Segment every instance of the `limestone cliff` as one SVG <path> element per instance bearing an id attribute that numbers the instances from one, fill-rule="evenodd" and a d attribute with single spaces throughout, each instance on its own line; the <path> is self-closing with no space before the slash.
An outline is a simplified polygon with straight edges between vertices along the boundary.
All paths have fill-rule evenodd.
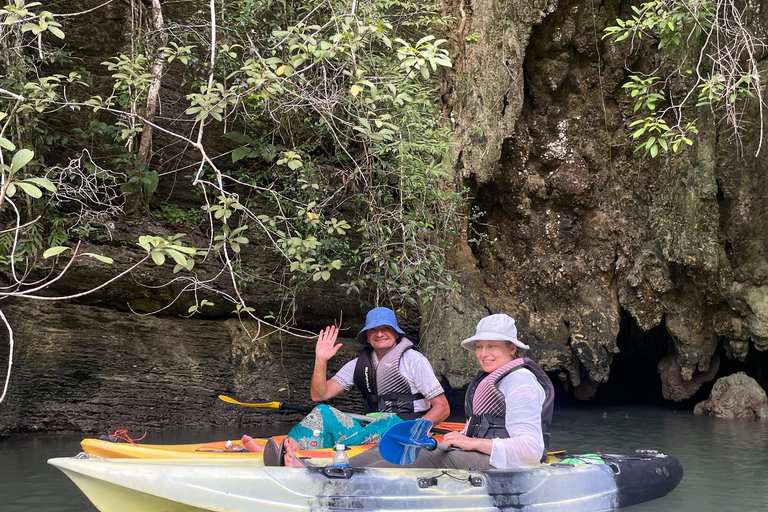
<path id="1" fill-rule="evenodd" d="M 538 359 L 585 399 L 610 378 L 621 318 L 630 315 L 643 332 L 664 324 L 678 374 L 665 367 L 662 378 L 696 382 L 678 399 L 688 398 L 715 374 L 709 371 L 721 346 L 728 357 L 740 361 L 767 348 L 768 302 L 766 240 L 767 172 L 765 158 L 755 156 L 760 140 L 759 107 L 753 101 L 745 121 L 756 129 L 747 131 L 740 151 L 724 129 L 709 122 L 689 151 L 662 158 L 641 160 L 628 136 L 633 114 L 631 98 L 621 88 L 631 61 L 619 46 L 602 39 L 602 30 L 629 7 L 621 2 L 560 1 L 556 2 L 473 2 L 462 33 L 456 35 L 463 48 L 446 98 L 456 124 L 458 157 L 456 182 L 471 188 L 474 207 L 485 214 L 476 224 L 467 226 L 466 240 L 486 236 L 480 244 L 454 250 L 454 262 L 466 285 L 463 297 L 445 297 L 423 340 L 448 376 L 460 373 L 452 358 L 440 358 L 457 336 L 469 334 L 475 321 L 485 312 L 506 312 L 514 316 Z"/>
<path id="2" fill-rule="evenodd" d="M 626 80 L 626 54 L 602 38 L 602 29 L 628 7 L 619 2 L 488 0 L 447 7 L 456 17 L 454 74 L 447 79 L 443 92 L 446 114 L 456 129 L 455 186 L 471 189 L 470 207 L 482 213 L 450 250 L 450 262 L 463 287 L 463 293 L 444 297 L 403 321 L 410 338 L 417 339 L 447 388 L 460 390 L 477 370 L 473 356 L 457 345 L 486 313 L 506 312 L 516 318 L 522 339 L 533 346 L 530 356 L 561 381 L 563 392 L 587 400 L 614 378 L 616 358 L 644 352 L 642 333 L 658 333 L 671 353 L 654 355 L 666 399 L 685 400 L 714 378 L 720 368 L 746 369 L 764 388 L 768 383 L 764 352 L 768 347 L 768 167 L 763 153 L 757 158 L 758 131 L 745 132 L 741 150 L 731 143 L 728 133 L 711 123 L 691 149 L 669 157 L 641 160 L 628 136 L 633 104 L 620 86 Z M 306 338 L 272 335 L 253 339 L 260 326 L 232 318 L 231 308 L 219 302 L 202 318 L 185 319 L 189 301 L 174 303 L 159 315 L 141 315 L 164 307 L 182 287 L 154 288 L 172 278 L 168 270 L 147 269 L 79 302 L 53 303 L 19 301 L 2 307 L 15 329 L 15 359 L 8 400 L 0 405 L 0 434 L 34 429 L 102 432 L 115 428 L 152 428 L 273 422 L 276 414 L 232 408 L 215 399 L 220 392 L 251 403 L 284 400 L 307 404 L 314 345 Z M 318 286 L 303 294 L 296 316 L 299 327 L 315 332 L 344 313 L 345 349 L 334 361 L 337 367 L 356 353 L 355 335 L 365 313 L 358 300 L 330 286 Z M 137 257 L 135 242 L 137 233 L 167 234 L 167 226 L 147 221 L 111 219 L 110 228 L 83 241 L 124 266 Z M 54 291 L 76 291 L 109 277 L 111 269 L 95 262 L 69 275 Z M 262 316 L 281 307 L 273 289 L 255 283 L 246 289 L 247 300 Z M 121 3 L 112 3 L 98 30 L 121 34 L 130 19 Z M 89 32 L 74 32 L 72 43 L 96 69 L 102 56 L 94 53 Z M 216 277 L 215 266 L 200 265 L 199 273 L 224 291 L 230 284 Z M 273 264 L 271 251 L 252 244 L 248 249 L 251 260 Z M 160 93 L 171 110 L 182 94 L 171 85 Z M 343 409 L 357 411 L 359 405 L 353 397 L 333 402 Z M 754 104 L 745 121 L 758 127 L 760 111 Z M 621 353 L 620 339 L 633 339 L 634 349 Z M 0 361 L 8 358 L 8 339 L 1 338 Z"/>

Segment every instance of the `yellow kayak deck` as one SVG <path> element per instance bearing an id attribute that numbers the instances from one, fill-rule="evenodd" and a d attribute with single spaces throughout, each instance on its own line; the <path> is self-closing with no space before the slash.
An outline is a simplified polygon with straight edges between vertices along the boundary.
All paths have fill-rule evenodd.
<path id="1" fill-rule="evenodd" d="M 231 444 L 237 451 L 227 450 L 225 445 L 229 441 L 218 441 L 214 442 L 170 445 L 136 444 L 121 442 L 113 442 L 88 438 L 81 441 L 81 447 L 86 454 L 93 457 L 108 458 L 169 459 L 262 459 L 262 452 L 247 452 L 240 440 L 232 440 Z M 314 459 L 333 458 L 334 450 L 329 448 L 316 450 L 301 450 L 296 453 L 300 456 Z M 360 454 L 375 445 L 350 446 L 346 452 L 351 457 Z M 262 446 L 266 444 L 267 439 L 253 439 Z M 277 442 L 281 441 L 286 436 L 273 436 Z"/>

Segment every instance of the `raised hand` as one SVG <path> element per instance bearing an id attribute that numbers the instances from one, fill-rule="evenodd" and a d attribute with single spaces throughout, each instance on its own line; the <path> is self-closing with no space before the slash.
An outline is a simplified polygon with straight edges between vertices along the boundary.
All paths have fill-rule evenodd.
<path id="1" fill-rule="evenodd" d="M 338 327 L 334 326 L 330 326 L 320 332 L 316 346 L 316 358 L 326 361 L 334 356 L 342 345 L 341 343 L 336 344 L 336 340 L 339 332 Z"/>

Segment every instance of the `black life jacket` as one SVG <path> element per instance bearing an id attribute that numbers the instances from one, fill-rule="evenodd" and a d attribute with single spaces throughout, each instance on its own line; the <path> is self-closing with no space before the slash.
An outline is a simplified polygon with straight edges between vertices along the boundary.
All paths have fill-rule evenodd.
<path id="1" fill-rule="evenodd" d="M 399 367 L 403 354 L 408 350 L 417 350 L 410 340 L 403 337 L 379 362 L 375 370 L 373 362 L 373 348 L 368 344 L 359 352 L 354 374 L 354 383 L 363 396 L 365 412 L 395 412 L 404 420 L 414 419 L 422 416 L 428 411 L 414 412 L 414 400 L 424 399 L 423 393 L 413 394 L 409 384 L 404 376 L 400 372 Z"/>
<path id="2" fill-rule="evenodd" d="M 543 440 L 545 445 L 542 461 L 546 460 L 551 434 L 550 430 L 553 412 L 554 388 L 550 380 L 546 374 L 538 365 L 528 358 L 517 358 L 489 374 L 482 371 L 469 383 L 465 399 L 465 413 L 468 419 L 466 430 L 466 435 L 470 437 L 483 438 L 509 438 L 505 423 L 506 404 L 504 395 L 498 387 L 501 380 L 514 371 L 524 368 L 531 372 L 545 391 L 545 398 L 543 403 L 541 416 Z"/>

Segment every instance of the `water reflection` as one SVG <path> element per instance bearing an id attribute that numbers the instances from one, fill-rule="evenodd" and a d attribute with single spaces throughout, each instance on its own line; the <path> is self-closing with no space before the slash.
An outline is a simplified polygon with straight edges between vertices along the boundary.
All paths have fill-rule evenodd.
<path id="1" fill-rule="evenodd" d="M 726 511 L 755 512 L 768 510 L 768 488 L 765 484 L 768 476 L 768 421 L 729 420 L 695 416 L 689 412 L 653 407 L 599 407 L 587 405 L 576 408 L 556 408 L 553 429 L 553 449 L 563 448 L 575 452 L 593 452 L 624 453 L 638 449 L 655 449 L 679 458 L 686 473 L 679 487 L 666 498 L 624 509 L 628 512 L 722 512 Z M 45 436 L 23 437 L 0 441 L 0 509 L 4 512 L 92 512 L 96 510 L 70 481 L 56 469 L 46 464 L 47 458 L 74 455 L 80 451 L 79 443 L 81 436 Z M 237 438 L 242 433 L 234 429 L 204 430 L 150 433 L 145 441 L 154 444 L 173 444 Z M 271 425 L 263 432 L 251 430 L 249 434 L 262 436 L 274 431 L 287 432 L 289 425 Z"/>
<path id="2" fill-rule="evenodd" d="M 553 432 L 556 447 L 561 444 L 570 450 L 589 451 L 598 448 L 602 451 L 628 452 L 637 449 L 655 449 L 676 457 L 681 461 L 685 474 L 678 488 L 665 498 L 625 509 L 629 512 L 669 511 L 674 512 L 722 512 L 726 511 L 755 512 L 768 510 L 768 488 L 764 485 L 768 472 L 768 421 L 735 420 L 696 416 L 689 412 L 638 406 L 634 407 L 601 407 L 557 410 Z"/>

